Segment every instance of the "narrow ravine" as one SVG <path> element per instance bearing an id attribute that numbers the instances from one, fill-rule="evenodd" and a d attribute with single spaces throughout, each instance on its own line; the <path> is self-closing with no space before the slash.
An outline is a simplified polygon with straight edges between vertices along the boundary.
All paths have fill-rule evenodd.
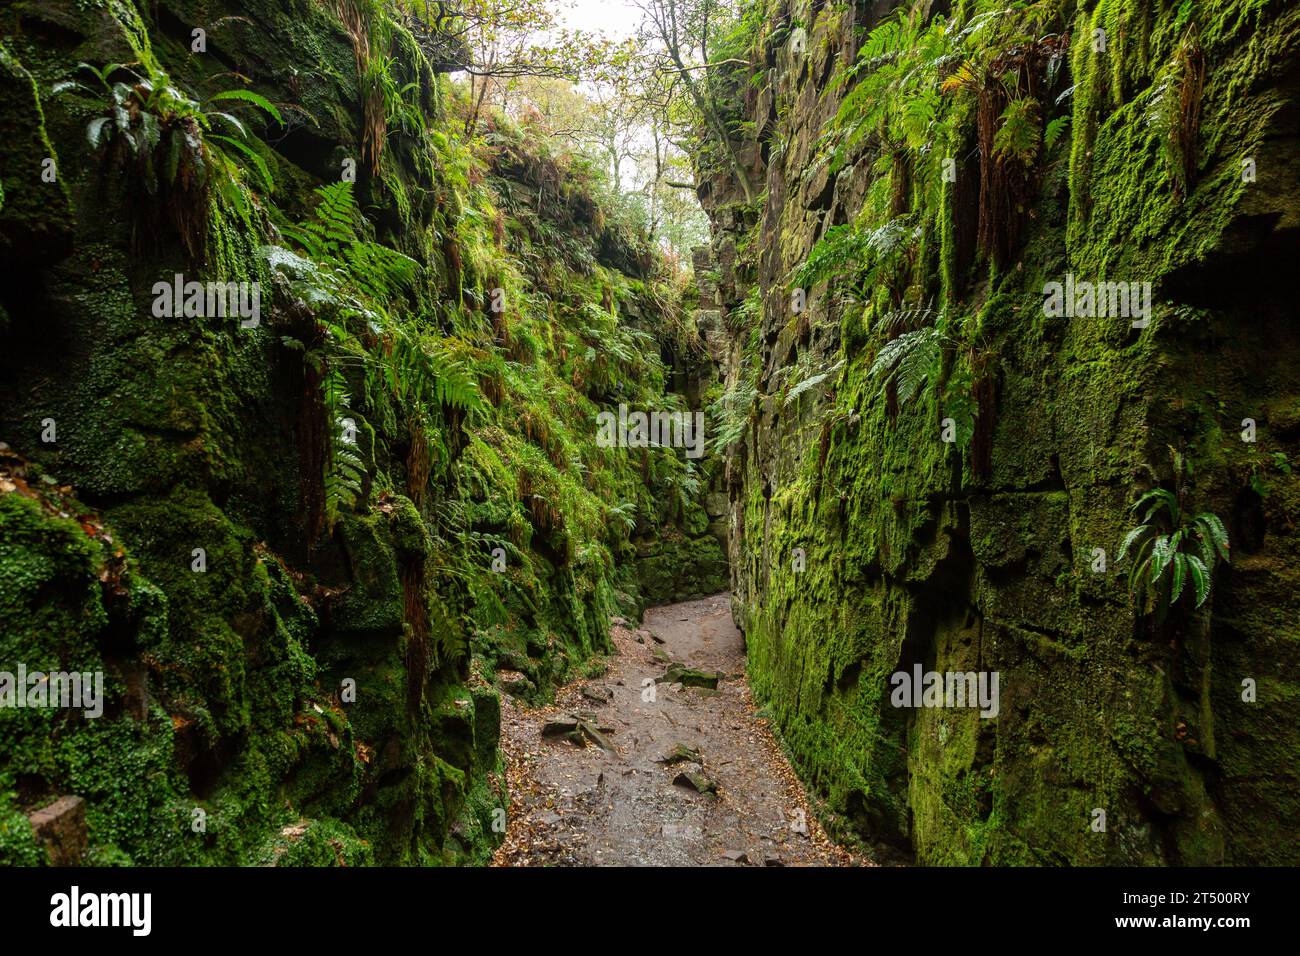
<path id="1" fill-rule="evenodd" d="M 596 865 L 1120 868 L 1297 867 L 1300 854 L 1300 329 L 1289 264 L 1300 256 L 1300 4 L 1294 0 L 855 0 L 3 0 L 0 4 L 0 784 L 0 869 Z M 1098 919 L 1131 902 L 1090 879 L 1087 897 L 1027 877 L 1033 890 Z M 1035 912 L 1033 894 L 1005 886 L 996 895 Z M 1181 909 L 1184 886 L 1156 887 Z"/>
<path id="2" fill-rule="evenodd" d="M 863 863 L 828 841 L 810 809 L 806 796 L 763 717 L 757 714 L 745 673 L 744 641 L 731 619 L 726 594 L 649 610 L 640 629 L 616 619 L 611 630 L 616 650 L 602 676 L 575 681 L 558 691 L 556 705 L 533 710 L 514 698 L 504 697 L 501 747 L 507 760 L 511 805 L 506 840 L 494 857 L 494 865 L 678 865 L 824 866 Z M 573 718 L 586 718 L 613 749 L 607 752 L 594 741 L 582 746 L 563 734 L 544 736 L 544 730 Z M 659 680 L 672 664 L 721 675 L 716 690 Z M 716 786 L 716 796 L 676 780 L 686 774 Z M 679 747 L 695 752 L 700 760 L 663 761 Z"/>

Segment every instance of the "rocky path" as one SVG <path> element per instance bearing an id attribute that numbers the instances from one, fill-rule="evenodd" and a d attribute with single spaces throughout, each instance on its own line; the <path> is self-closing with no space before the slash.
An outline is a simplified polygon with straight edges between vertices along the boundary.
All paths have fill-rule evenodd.
<path id="1" fill-rule="evenodd" d="M 612 630 L 617 653 L 604 676 L 576 682 L 559 691 L 556 706 L 533 710 L 508 697 L 503 701 L 502 747 L 507 759 L 512 805 L 506 839 L 494 858 L 494 865 L 759 865 L 846 865 L 856 861 L 828 841 L 809 809 L 805 794 L 766 724 L 756 713 L 746 679 L 743 639 L 732 623 L 726 594 L 648 611 L 641 629 L 616 623 Z M 710 673 L 721 674 L 716 690 L 689 684 L 708 682 Z"/>

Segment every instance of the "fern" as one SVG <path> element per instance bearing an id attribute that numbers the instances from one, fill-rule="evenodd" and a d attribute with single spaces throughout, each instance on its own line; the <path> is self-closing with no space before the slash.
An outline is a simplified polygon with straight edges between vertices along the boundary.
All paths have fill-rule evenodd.
<path id="1" fill-rule="evenodd" d="M 331 425 L 329 444 L 323 480 L 326 528 L 334 528 L 342 511 L 355 508 L 363 492 L 363 485 L 367 470 L 354 445 L 345 438 L 352 413 L 344 379 L 338 368 L 331 368 L 324 383 L 324 400 L 326 419 Z"/>
<path id="2" fill-rule="evenodd" d="M 841 360 L 825 371 L 806 377 L 788 391 L 782 407 L 788 406 L 797 400 L 800 396 L 824 382 L 843 368 L 845 361 Z"/>
<path id="3" fill-rule="evenodd" d="M 637 508 L 634 502 L 629 501 L 608 507 L 608 520 L 617 520 L 625 532 L 629 535 L 635 530 Z"/>
<path id="4" fill-rule="evenodd" d="M 351 184 L 340 182 L 316 189 L 318 203 L 310 220 L 280 227 L 281 235 L 298 249 L 267 245 L 258 251 L 270 269 L 286 278 L 294 295 L 309 305 L 324 328 L 327 343 L 322 359 L 325 368 L 326 420 L 335 424 L 348 403 L 342 369 L 358 369 L 363 384 L 366 410 L 376 422 L 395 428 L 394 402 L 401 403 L 413 428 L 424 429 L 430 411 L 445 408 L 474 413 L 484 405 L 471 367 L 454 352 L 453 341 L 434 341 L 420 334 L 415 323 L 402 320 L 402 310 L 421 272 L 418 262 L 367 237 L 368 225 L 357 210 Z M 352 448 L 341 445 L 336 438 L 325 472 L 326 512 L 332 524 L 340 508 L 352 506 L 360 492 L 365 469 Z M 442 445 L 431 445 L 435 460 L 448 454 Z"/>
<path id="5" fill-rule="evenodd" d="M 1211 595 L 1213 572 L 1219 560 L 1230 562 L 1230 547 L 1227 532 L 1219 516 L 1208 511 L 1187 517 L 1184 507 L 1190 470 L 1179 453 L 1171 447 L 1176 489 L 1154 488 L 1139 497 L 1130 510 L 1142 522 L 1128 532 L 1118 548 L 1117 565 L 1132 556 L 1128 579 L 1130 590 L 1143 613 L 1155 615 L 1157 621 L 1163 621 L 1185 594 L 1194 599 L 1194 607 L 1199 609 Z"/>
<path id="6" fill-rule="evenodd" d="M 749 423 L 754 400 L 758 394 L 753 371 L 737 380 L 709 409 L 716 422 L 713 432 L 712 449 L 717 454 L 724 453 L 726 449 L 743 435 Z"/>
<path id="7" fill-rule="evenodd" d="M 283 119 L 278 109 L 268 100 L 263 96 L 252 91 L 243 89 L 232 89 L 216 93 L 209 98 L 209 102 L 234 99 L 252 104 L 264 112 L 279 125 L 284 125 Z"/>
<path id="8" fill-rule="evenodd" d="M 826 139 L 837 144 L 832 155 L 832 172 L 837 171 L 866 139 L 875 139 L 885 153 L 902 146 L 918 157 L 925 155 L 935 140 L 944 106 L 940 93 L 949 88 L 939 80 L 959 56 L 958 47 L 967 34 L 958 34 L 941 14 L 927 20 L 920 6 L 902 7 L 872 30 L 860 48 L 856 64 L 842 74 L 839 83 L 851 85 L 828 129 Z"/>
<path id="9" fill-rule="evenodd" d="M 1041 134 L 1041 123 L 1039 117 L 1039 104 L 1031 97 L 1020 97 L 1009 102 L 1000 117 L 999 126 L 993 140 L 994 155 L 1003 162 L 1013 160 L 1028 166 L 1037 156 Z"/>
<path id="10" fill-rule="evenodd" d="M 1050 151 L 1064 134 L 1068 133 L 1071 123 L 1071 116 L 1068 114 L 1052 120 L 1047 124 L 1044 134 L 1044 142 L 1046 149 Z"/>
<path id="11" fill-rule="evenodd" d="M 930 326 L 907 332 L 887 342 L 878 352 L 869 370 L 869 376 L 876 378 L 883 378 L 882 389 L 891 381 L 896 382 L 899 406 L 908 404 L 928 382 L 933 382 L 933 374 L 938 368 L 944 336 L 937 326 Z"/>
<path id="12" fill-rule="evenodd" d="M 444 349 L 420 342 L 404 330 L 394 330 L 391 357 L 378 366 L 394 394 L 415 406 L 439 404 L 465 411 L 473 411 L 482 407 L 482 398 L 472 373 L 466 364 Z"/>
<path id="13" fill-rule="evenodd" d="M 251 208 L 245 181 L 246 167 L 257 173 L 259 187 L 268 194 L 274 190 L 274 181 L 266 161 L 249 143 L 252 138 L 242 121 L 230 113 L 206 107 L 174 85 L 166 73 L 153 68 L 145 78 L 123 64 L 109 64 L 101 69 L 81 62 L 77 72 L 93 75 L 98 87 L 89 86 L 76 79 L 60 81 L 51 88 L 52 96 L 75 89 L 92 96 L 108 95 L 104 114 L 91 119 L 85 130 L 90 147 L 104 150 L 106 160 L 130 161 L 146 194 L 165 212 L 191 255 L 198 258 L 206 242 L 207 204 L 213 195 L 246 216 Z M 284 123 L 277 109 L 260 95 L 244 90 L 230 90 L 215 94 L 209 101 L 252 103 L 280 125 Z M 112 79 L 122 75 L 130 76 L 130 82 Z"/>
<path id="14" fill-rule="evenodd" d="M 260 175 L 262 187 L 268 195 L 274 191 L 274 180 L 267 165 L 262 157 L 243 141 L 223 135 L 209 134 L 208 142 L 217 142 L 229 149 L 233 149 L 251 163 Z"/>
<path id="15" fill-rule="evenodd" d="M 1195 27 L 1189 27 L 1179 42 L 1170 61 L 1162 71 L 1152 91 L 1151 100 L 1146 112 L 1147 123 L 1156 131 L 1160 152 L 1173 183 L 1175 197 L 1180 200 L 1186 197 L 1194 185 L 1198 164 L 1197 150 L 1200 127 L 1201 105 L 1206 69 L 1205 57 Z M 1180 9 L 1180 21 L 1184 14 Z"/>
<path id="16" fill-rule="evenodd" d="M 279 246 L 264 246 L 259 252 L 271 268 L 286 274 L 298 293 L 311 303 L 333 306 L 341 323 L 356 318 L 385 323 L 391 303 L 406 293 L 418 275 L 419 267 L 415 261 L 383 245 L 369 241 L 360 234 L 361 218 L 356 208 L 351 183 L 341 182 L 316 189 L 318 203 L 312 219 L 293 225 L 280 225 L 280 233 L 300 248 L 300 254 Z"/>
<path id="17" fill-rule="evenodd" d="M 337 438 L 333 445 L 330 466 L 324 481 L 327 527 L 334 527 L 342 510 L 355 508 L 363 490 L 362 483 L 366 472 L 364 464 L 358 456 Z"/>
<path id="18" fill-rule="evenodd" d="M 861 230 L 849 225 L 834 227 L 813 247 L 803 265 L 793 274 L 791 285 L 806 288 L 818 282 L 845 275 L 860 276 L 862 286 L 873 285 L 883 272 L 896 264 L 920 236 L 907 217 L 898 217 L 874 229 Z"/>

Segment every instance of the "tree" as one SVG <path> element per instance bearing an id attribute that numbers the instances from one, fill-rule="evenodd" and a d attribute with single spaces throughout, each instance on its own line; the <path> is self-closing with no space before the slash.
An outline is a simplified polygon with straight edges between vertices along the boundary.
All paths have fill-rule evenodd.
<path id="1" fill-rule="evenodd" d="M 636 161 L 636 143 L 643 131 L 647 115 L 647 105 L 644 99 L 638 96 L 626 81 L 599 84 L 588 97 L 591 107 L 591 138 L 608 166 L 614 191 L 623 193 L 623 163 Z"/>
<path id="2" fill-rule="evenodd" d="M 529 128 L 589 157 L 605 170 L 614 200 L 652 240 L 684 256 L 707 238 L 707 221 L 695 198 L 689 157 L 672 139 L 668 123 L 656 108 L 656 99 L 641 86 L 637 75 L 622 69 L 598 81 L 576 85 L 563 78 L 521 77 L 502 90 L 502 110 Z"/>
<path id="3" fill-rule="evenodd" d="M 616 43 L 579 32 L 558 29 L 552 0 L 403 0 L 414 15 L 425 22 L 446 41 L 464 50 L 458 66 L 468 76 L 470 108 L 466 118 L 466 132 L 474 132 L 488 96 L 499 96 L 503 108 L 520 82 L 527 78 L 566 78 L 573 80 L 617 67 L 620 54 Z"/>
<path id="4" fill-rule="evenodd" d="M 704 136 L 718 148 L 726 159 L 748 202 L 756 198 L 755 185 L 738 152 L 709 72 L 727 66 L 749 66 L 748 60 L 732 57 L 710 58 L 710 46 L 713 39 L 735 15 L 735 11 L 718 0 L 638 0 L 637 5 L 644 15 L 641 34 L 644 41 L 643 56 L 656 76 L 647 79 L 646 88 L 658 87 L 660 109 L 665 118 L 671 120 L 682 98 L 692 107 Z"/>
<path id="5" fill-rule="evenodd" d="M 571 80 L 560 77 L 522 77 L 508 85 L 500 85 L 502 111 L 518 122 L 528 126 L 546 137 L 569 140 L 585 138 L 591 123 L 591 101 Z"/>
<path id="6" fill-rule="evenodd" d="M 652 115 L 648 130 L 648 151 L 642 153 L 637 162 L 648 170 L 642 190 L 647 207 L 647 230 L 652 241 L 661 241 L 684 255 L 708 239 L 707 220 L 696 198 L 690 157 L 671 140 L 667 127 L 659 117 Z"/>

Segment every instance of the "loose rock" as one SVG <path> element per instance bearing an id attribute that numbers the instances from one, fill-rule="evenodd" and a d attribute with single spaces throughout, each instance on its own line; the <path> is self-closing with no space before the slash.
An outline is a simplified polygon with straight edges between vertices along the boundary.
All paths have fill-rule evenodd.
<path id="1" fill-rule="evenodd" d="M 64 796 L 31 814 L 29 819 L 38 843 L 44 846 L 51 866 L 74 866 L 80 863 L 87 847 L 88 837 L 85 818 L 85 801 L 80 796 Z"/>
<path id="2" fill-rule="evenodd" d="M 679 773 L 673 780 L 673 784 L 688 787 L 702 794 L 707 794 L 717 797 L 717 783 L 701 772 L 688 772 Z"/>
<path id="3" fill-rule="evenodd" d="M 662 677 L 658 678 L 656 682 L 679 684 L 690 687 L 699 687 L 715 689 L 722 676 L 721 674 L 692 669 L 680 664 L 672 664 L 667 669 Z"/>
<path id="4" fill-rule="evenodd" d="M 679 742 L 672 751 L 656 759 L 658 763 L 670 764 L 685 762 L 702 763 L 702 759 L 698 751 Z"/>

